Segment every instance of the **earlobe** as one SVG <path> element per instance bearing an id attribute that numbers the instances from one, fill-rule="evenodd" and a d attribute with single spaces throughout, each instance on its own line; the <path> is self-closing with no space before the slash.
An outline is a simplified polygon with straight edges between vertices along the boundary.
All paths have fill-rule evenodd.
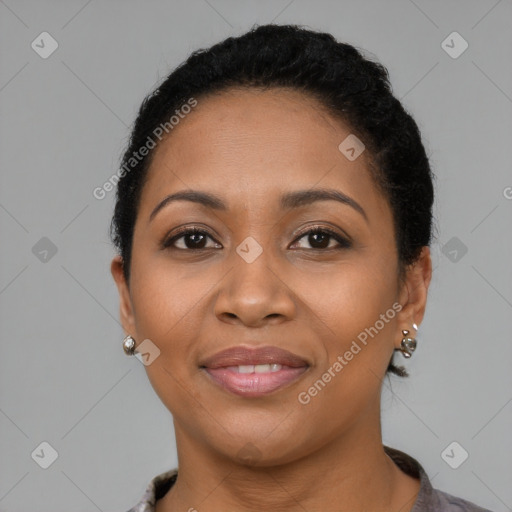
<path id="1" fill-rule="evenodd" d="M 111 273 L 118 288 L 120 304 L 120 317 L 121 323 L 126 334 L 135 335 L 135 326 L 133 310 L 129 289 L 124 276 L 123 267 L 123 261 L 120 255 L 116 255 L 112 260 L 111 265 Z"/>
<path id="2" fill-rule="evenodd" d="M 419 259 L 407 268 L 406 278 L 401 290 L 399 301 L 402 306 L 402 308 L 398 315 L 398 324 L 397 326 L 399 331 L 397 335 L 396 346 L 399 347 L 403 337 L 402 330 L 409 330 L 414 337 L 415 333 L 415 325 L 419 325 L 422 321 L 425 313 L 429 286 L 432 275 L 432 265 L 429 247 L 425 246 L 422 250 Z"/>

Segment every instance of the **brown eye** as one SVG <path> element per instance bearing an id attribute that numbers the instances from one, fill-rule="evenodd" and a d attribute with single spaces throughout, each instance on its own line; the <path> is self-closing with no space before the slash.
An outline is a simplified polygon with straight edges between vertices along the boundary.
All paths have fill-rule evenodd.
<path id="1" fill-rule="evenodd" d="M 207 249 L 206 244 L 208 238 L 213 239 L 208 232 L 194 228 L 187 228 L 180 231 L 162 244 L 163 248 L 171 248 L 181 250 L 196 250 Z M 176 246 L 176 242 L 181 239 L 183 239 L 183 246 L 181 247 Z"/>
<path id="2" fill-rule="evenodd" d="M 162 243 L 162 248 L 182 250 L 201 250 L 221 247 L 213 238 L 207 231 L 195 228 L 184 228 Z M 307 239 L 311 250 L 325 250 L 350 248 L 352 244 L 348 239 L 337 233 L 329 229 L 316 227 L 303 233 L 300 237 L 296 239 L 295 245 L 298 240 Z M 208 238 L 214 242 L 213 246 L 207 247 Z M 178 241 L 181 241 L 181 246 L 176 245 Z M 333 241 L 338 242 L 333 247 L 332 243 Z M 300 249 L 304 247 L 297 247 Z"/>
<path id="3" fill-rule="evenodd" d="M 334 249 L 347 248 L 351 247 L 351 243 L 346 238 L 335 232 L 325 228 L 320 228 L 316 227 L 302 234 L 297 240 L 307 237 L 307 241 L 310 245 L 312 250 Z M 329 246 L 333 238 L 338 244 L 338 246 Z"/>

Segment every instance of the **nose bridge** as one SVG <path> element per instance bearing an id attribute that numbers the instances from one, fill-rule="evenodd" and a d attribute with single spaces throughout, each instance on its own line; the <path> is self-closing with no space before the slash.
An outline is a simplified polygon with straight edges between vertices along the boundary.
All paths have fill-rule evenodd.
<path id="1" fill-rule="evenodd" d="M 291 317 L 294 312 L 294 301 L 289 290 L 279 277 L 277 258 L 273 255 L 272 238 L 269 234 L 263 235 L 266 229 L 261 227 L 254 230 L 234 248 L 232 255 L 233 261 L 233 268 L 222 282 L 222 288 L 217 296 L 215 308 L 216 315 L 231 318 L 236 317 L 245 324 L 250 325 L 256 324 L 271 316 Z"/>
<path id="2" fill-rule="evenodd" d="M 271 219 L 268 210 L 256 209 L 251 209 L 249 201 L 244 201 L 245 208 L 236 216 L 237 226 L 242 236 L 245 235 L 234 247 L 234 251 L 233 255 L 235 266 L 250 278 L 255 274 L 269 271 L 268 267 L 277 264 L 274 257 L 275 243 L 275 237 L 273 231 L 275 221 Z"/>
<path id="3" fill-rule="evenodd" d="M 271 270 L 273 264 L 275 267 L 275 261 L 272 254 L 273 249 L 270 245 L 271 241 L 268 236 L 264 241 L 261 236 L 259 237 L 260 242 L 253 236 L 248 236 L 236 247 L 233 255 L 235 267 L 234 272 L 236 275 L 236 282 L 243 283 L 245 287 L 250 286 L 255 290 L 261 287 L 266 293 L 275 288 L 275 273 Z"/>

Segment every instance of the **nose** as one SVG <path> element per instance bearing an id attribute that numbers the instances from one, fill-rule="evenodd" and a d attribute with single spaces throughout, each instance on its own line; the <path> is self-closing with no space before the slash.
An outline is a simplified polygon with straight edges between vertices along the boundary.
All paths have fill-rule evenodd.
<path id="1" fill-rule="evenodd" d="M 296 304 L 293 291 L 281 277 L 275 262 L 272 267 L 264 252 L 256 260 L 249 263 L 240 258 L 235 263 L 233 268 L 220 283 L 220 289 L 217 295 L 214 310 L 215 314 L 221 321 L 234 324 L 239 323 L 249 327 L 261 327 L 267 324 L 281 323 L 294 318 L 296 310 Z"/>

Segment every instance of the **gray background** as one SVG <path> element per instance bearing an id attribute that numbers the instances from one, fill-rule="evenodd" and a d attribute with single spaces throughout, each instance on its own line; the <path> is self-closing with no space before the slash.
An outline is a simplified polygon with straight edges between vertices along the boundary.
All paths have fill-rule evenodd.
<path id="1" fill-rule="evenodd" d="M 138 501 L 151 477 L 177 464 L 171 417 L 151 388 L 142 363 L 123 354 L 117 292 L 108 267 L 114 252 L 107 234 L 115 193 L 97 201 L 91 193 L 114 173 L 139 104 L 152 87 L 193 50 L 246 30 L 256 23 L 298 23 L 333 33 L 337 38 L 363 48 L 388 67 L 395 93 L 417 119 L 437 177 L 435 214 L 438 220 L 438 238 L 432 247 L 434 271 L 426 317 L 418 334 L 419 348 L 408 363 L 411 379 L 386 381 L 383 397 L 383 442 L 412 454 L 424 465 L 434 486 L 497 511 L 512 510 L 511 266 L 512 198 L 511 148 L 512 120 L 512 5 L 510 1 L 372 1 L 284 0 L 249 2 L 232 0 L 148 1 L 44 1 L 0 0 L 1 69 L 0 74 L 0 150 L 1 172 L 0 195 L 0 323 L 2 341 L 0 367 L 0 511 L 125 511 Z M 469 458 L 455 470 L 444 461 L 440 453 L 455 440 L 469 453 Z M 49 32 L 60 46 L 45 60 L 30 46 L 43 30 Z M 440 44 L 455 30 L 470 44 L 459 58 L 451 58 Z M 42 469 L 30 455 L 46 440 L 59 454 L 49 469 Z M 41 253 L 49 244 L 48 238 L 58 252 Z"/>

